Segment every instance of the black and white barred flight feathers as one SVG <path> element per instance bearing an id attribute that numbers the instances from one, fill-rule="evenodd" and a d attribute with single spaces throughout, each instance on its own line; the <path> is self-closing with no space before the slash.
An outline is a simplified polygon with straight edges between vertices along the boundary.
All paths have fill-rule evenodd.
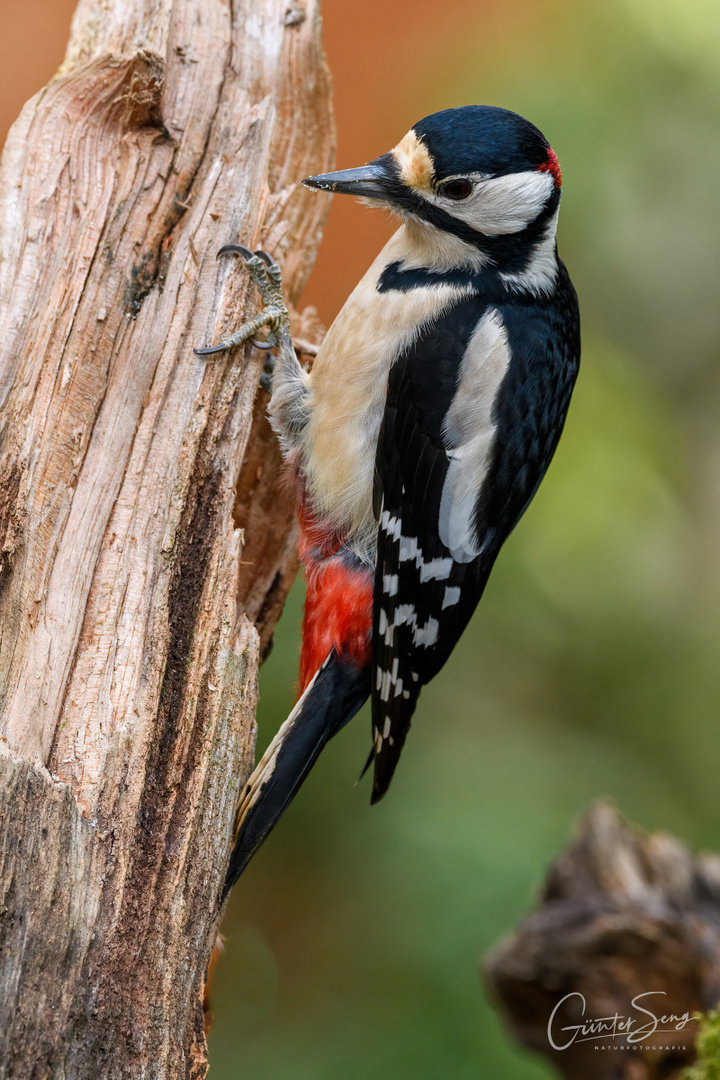
<path id="1" fill-rule="evenodd" d="M 573 317 L 574 295 L 564 267 L 559 265 L 557 304 L 518 302 L 518 296 L 489 299 L 478 292 L 454 305 L 399 356 L 389 373 L 387 398 L 376 458 L 375 511 L 379 522 L 373 620 L 373 722 L 376 742 L 374 802 L 385 793 L 402 748 L 421 686 L 429 682 L 446 662 L 479 601 L 500 548 L 533 497 L 556 449 L 575 379 L 578 341 L 566 329 L 578 330 Z M 495 393 L 482 400 L 492 378 L 487 361 L 494 351 L 500 360 Z"/>
<path id="2" fill-rule="evenodd" d="M 371 694 L 375 801 L 387 791 L 422 687 L 440 671 L 473 613 L 501 547 L 533 497 L 558 444 L 578 368 L 580 348 L 577 299 L 554 242 L 562 181 L 557 158 L 539 129 L 512 112 L 473 105 L 438 113 L 419 122 L 393 150 L 365 166 L 308 179 L 308 186 L 358 196 L 396 211 L 403 223 L 348 300 L 327 335 L 310 374 L 302 371 L 291 348 L 281 349 L 274 371 L 270 416 L 297 476 L 301 514 L 301 553 L 308 581 L 301 668 L 304 685 L 327 660 L 286 726 L 271 756 L 251 783 L 253 808 L 241 828 L 233 864 L 235 875 L 290 800 L 324 744 Z"/>

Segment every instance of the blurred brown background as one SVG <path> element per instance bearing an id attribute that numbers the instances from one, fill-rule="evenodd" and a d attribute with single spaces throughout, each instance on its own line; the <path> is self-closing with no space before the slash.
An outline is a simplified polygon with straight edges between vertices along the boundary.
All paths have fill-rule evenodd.
<path id="1" fill-rule="evenodd" d="M 480 986 L 476 960 L 528 910 L 546 864 L 564 842 L 573 819 L 595 796 L 610 795 L 626 815 L 649 830 L 666 829 L 695 845 L 720 850 L 720 559 L 720 263 L 718 189 L 720 170 L 720 6 L 707 0 L 454 0 L 325 0 L 325 42 L 335 84 L 339 168 L 359 164 L 389 149 L 417 118 L 441 108 L 473 102 L 503 105 L 529 116 L 550 138 L 564 169 L 559 245 L 580 293 L 584 343 L 581 374 L 559 451 L 538 496 L 503 551 L 477 615 L 445 670 L 424 693 L 391 793 L 371 811 L 367 785 L 352 787 L 368 752 L 369 722 L 364 713 L 329 746 L 300 795 L 234 891 L 226 924 L 228 950 L 215 981 L 211 1065 L 215 1080 L 365 1080 L 372 1075 L 402 1080 L 548 1078 L 547 1067 L 511 1046 Z M 0 123 L 4 131 L 27 97 L 42 86 L 62 58 L 72 6 L 67 0 L 3 1 L 0 43 Z M 320 256 L 305 296 L 328 323 L 394 226 L 386 217 L 340 197 L 334 201 Z M 275 649 L 261 675 L 260 747 L 266 744 L 292 705 L 302 588 L 297 585 L 277 632 Z"/>
<path id="2" fill-rule="evenodd" d="M 465 0 L 456 0 L 443 15 L 442 30 L 438 34 L 436 1 L 416 0 L 411 4 L 366 0 L 351 2 L 332 0 L 325 5 L 324 44 L 333 73 L 338 144 L 338 168 L 363 163 L 388 149 L 421 116 L 435 109 L 432 85 L 423 86 L 423 67 L 439 45 L 443 61 L 448 47 L 462 30 L 463 22 L 476 5 Z M 28 0 L 23 5 L 1 0 L 2 30 L 0 37 L 0 139 L 3 143 L 8 129 L 26 100 L 43 86 L 61 63 L 75 3 L 64 0 Z M 317 306 L 326 322 L 331 321 L 356 281 L 395 227 L 383 214 L 359 210 L 348 201 L 335 200 L 318 263 L 304 300 Z"/>

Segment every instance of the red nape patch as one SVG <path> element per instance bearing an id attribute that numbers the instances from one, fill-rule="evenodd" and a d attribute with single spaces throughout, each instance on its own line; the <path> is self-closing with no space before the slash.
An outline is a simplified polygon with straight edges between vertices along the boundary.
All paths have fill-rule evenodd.
<path id="1" fill-rule="evenodd" d="M 552 176 L 556 186 L 559 190 L 562 185 L 562 174 L 557 156 L 552 148 L 548 148 L 546 161 L 538 167 L 537 171 L 542 171 L 549 172 Z"/>
<path id="2" fill-rule="evenodd" d="M 370 635 L 372 623 L 373 570 L 369 568 L 363 570 L 348 567 L 340 557 L 331 558 L 310 565 L 306 564 L 307 588 L 303 626 L 300 666 L 300 693 L 301 695 L 334 645 L 337 652 L 349 655 L 358 666 L 363 667 L 370 661 Z"/>

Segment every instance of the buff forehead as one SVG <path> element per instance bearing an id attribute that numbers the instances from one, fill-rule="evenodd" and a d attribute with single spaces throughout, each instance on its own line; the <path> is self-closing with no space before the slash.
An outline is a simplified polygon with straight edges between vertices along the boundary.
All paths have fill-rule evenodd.
<path id="1" fill-rule="evenodd" d="M 407 185 L 414 188 L 429 191 L 432 187 L 432 181 L 434 174 L 434 168 L 432 156 L 425 145 L 411 129 L 393 149 L 392 153 L 399 167 L 402 181 Z"/>

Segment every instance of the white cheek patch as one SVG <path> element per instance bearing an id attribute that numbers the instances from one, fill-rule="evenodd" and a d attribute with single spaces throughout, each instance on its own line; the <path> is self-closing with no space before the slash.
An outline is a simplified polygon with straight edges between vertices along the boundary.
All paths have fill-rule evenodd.
<path id="1" fill-rule="evenodd" d="M 466 223 L 476 230 L 488 235 L 505 235 L 521 231 L 537 218 L 549 199 L 554 188 L 554 180 L 549 172 L 532 170 L 477 182 L 472 193 L 467 199 L 454 203 L 450 200 L 436 197 L 433 201 L 452 216 Z"/>
<path id="2" fill-rule="evenodd" d="M 479 554 L 480 547 L 473 523 L 473 517 L 477 499 L 489 467 L 495 433 L 492 412 L 498 391 L 508 369 L 511 356 L 506 330 L 498 310 L 491 309 L 481 319 L 469 342 L 461 364 L 459 384 L 444 422 L 443 435 L 450 464 L 442 492 L 439 519 L 439 536 L 457 562 L 469 562 Z M 448 607 L 453 601 L 447 597 Z"/>
<path id="3" fill-rule="evenodd" d="M 509 285 L 540 294 L 544 291 L 551 291 L 557 279 L 558 267 L 555 238 L 557 225 L 558 211 L 552 217 L 548 222 L 545 234 L 534 246 L 531 251 L 525 267 L 517 273 L 500 273 L 500 279 Z"/>

